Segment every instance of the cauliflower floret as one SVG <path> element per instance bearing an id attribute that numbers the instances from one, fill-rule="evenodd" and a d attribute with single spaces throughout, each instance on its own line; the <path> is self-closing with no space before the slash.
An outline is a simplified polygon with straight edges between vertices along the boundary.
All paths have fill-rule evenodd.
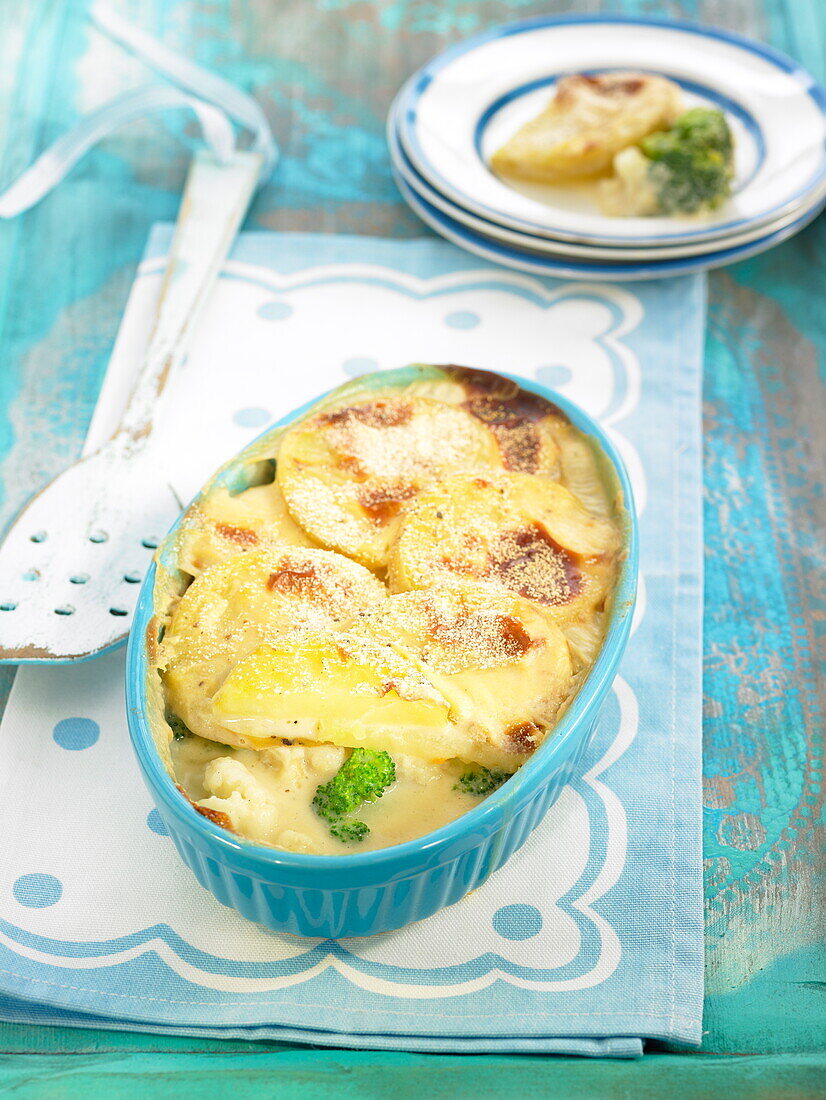
<path id="1" fill-rule="evenodd" d="M 309 746 L 305 748 L 306 758 L 306 765 L 309 773 L 315 778 L 320 777 L 325 779 L 333 775 L 341 768 L 347 754 L 345 749 L 339 746 L 326 744 L 317 746 Z"/>
<path id="2" fill-rule="evenodd" d="M 660 209 L 658 197 L 649 175 L 650 161 L 637 146 L 630 146 L 615 156 L 613 163 L 615 176 L 610 179 L 600 181 L 598 193 L 600 207 L 604 213 L 613 216 L 649 216 L 657 214 Z"/>
<path id="3" fill-rule="evenodd" d="M 395 754 L 393 759 L 396 766 L 398 778 L 411 781 L 423 786 L 435 781 L 444 775 L 444 770 L 441 764 L 432 762 L 419 758 L 402 754 Z"/>
<path id="4" fill-rule="evenodd" d="M 209 762 L 205 768 L 203 782 L 204 788 L 214 796 L 200 801 L 200 806 L 227 814 L 235 831 L 254 839 L 266 840 L 276 829 L 278 822 L 278 808 L 267 790 L 241 762 L 230 757 L 219 757 Z"/>
<path id="5" fill-rule="evenodd" d="M 204 773 L 204 787 L 218 797 L 228 798 L 236 791 L 245 798 L 250 799 L 265 797 L 265 793 L 254 776 L 241 762 L 230 757 L 217 757 L 207 764 Z"/>
<path id="6" fill-rule="evenodd" d="M 347 752 L 341 747 L 323 744 L 316 746 L 292 745 L 274 745 L 261 750 L 257 754 L 261 763 L 272 769 L 279 779 L 286 787 L 290 787 L 302 781 L 326 779 L 333 775 L 342 765 Z"/>
<path id="7" fill-rule="evenodd" d="M 292 829 L 285 829 L 278 835 L 277 842 L 279 846 L 289 851 L 300 852 L 311 854 L 316 854 L 323 851 L 322 846 L 315 840 L 305 833 Z"/>

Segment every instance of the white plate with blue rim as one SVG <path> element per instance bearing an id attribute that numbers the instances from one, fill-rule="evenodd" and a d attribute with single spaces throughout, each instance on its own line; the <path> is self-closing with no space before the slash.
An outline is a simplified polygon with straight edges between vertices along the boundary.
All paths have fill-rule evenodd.
<path id="1" fill-rule="evenodd" d="M 678 21 L 615 16 L 554 16 L 494 28 L 448 49 L 413 75 L 399 93 L 399 137 L 405 152 L 421 176 L 438 192 L 475 215 L 519 232 L 573 243 L 620 247 L 662 246 L 723 239 L 801 211 L 826 179 L 826 94 L 809 73 L 780 52 L 729 32 Z M 578 72 L 597 73 L 629 69 L 663 75 L 682 85 L 686 107 L 703 104 L 724 110 L 736 143 L 735 183 L 731 199 L 710 217 L 617 218 L 600 213 L 589 186 L 554 187 L 505 183 L 490 171 L 487 161 L 493 151 L 546 105 L 560 76 Z"/>
<path id="2" fill-rule="evenodd" d="M 601 260 L 625 263 L 638 260 L 661 260 L 703 255 L 720 250 L 723 240 L 726 248 L 747 244 L 801 221 L 804 215 L 818 206 L 826 195 L 826 180 L 799 207 L 767 223 L 728 235 L 724 239 L 696 241 L 680 245 L 653 246 L 642 248 L 583 245 L 528 234 L 506 228 L 468 211 L 437 191 L 419 174 L 402 147 L 397 133 L 397 107 L 395 103 L 389 112 L 387 128 L 388 146 L 393 169 L 419 197 L 456 221 L 486 237 L 522 248 L 559 257 L 571 257 L 592 262 Z"/>
<path id="3" fill-rule="evenodd" d="M 403 197 L 414 212 L 428 225 L 446 239 L 466 250 L 494 263 L 540 276 L 617 281 L 631 281 L 678 275 L 727 265 L 750 257 L 778 245 L 804 228 L 819 214 L 826 204 L 826 198 L 783 229 L 772 232 L 750 243 L 727 248 L 724 241 L 719 249 L 700 256 L 666 260 L 619 263 L 591 262 L 522 249 L 480 234 L 445 214 L 413 191 L 398 172 L 394 171 L 396 182 Z"/>

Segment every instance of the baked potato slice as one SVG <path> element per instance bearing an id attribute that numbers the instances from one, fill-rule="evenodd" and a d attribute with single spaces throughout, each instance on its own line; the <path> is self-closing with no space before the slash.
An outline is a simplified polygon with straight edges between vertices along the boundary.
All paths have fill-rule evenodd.
<path id="1" fill-rule="evenodd" d="M 614 573 L 615 556 L 619 547 L 616 529 L 606 518 L 590 513 L 570 491 L 545 476 L 511 473 L 488 478 L 458 474 L 421 495 L 406 509 L 391 553 L 388 575 L 391 590 L 429 589 L 467 583 L 482 584 L 531 601 L 558 623 L 586 617 L 603 602 Z"/>
<path id="2" fill-rule="evenodd" d="M 491 157 L 490 166 L 497 174 L 523 181 L 553 184 L 604 174 L 610 170 L 615 155 L 655 131 L 668 127 L 682 111 L 682 94 L 678 85 L 660 76 L 634 72 L 615 72 L 592 76 L 580 74 L 560 78 L 554 96 L 542 112 L 524 125 Z"/>
<path id="3" fill-rule="evenodd" d="M 379 571 L 384 568 L 402 508 L 424 488 L 447 474 L 467 470 L 490 471 L 502 468 L 501 456 L 493 435 L 480 420 L 465 410 L 423 397 L 400 395 L 366 399 L 357 404 L 321 411 L 286 431 L 279 453 L 277 479 L 292 517 L 315 541 Z"/>
<path id="4" fill-rule="evenodd" d="M 181 569 L 195 577 L 214 565 L 238 553 L 261 548 L 284 546 L 312 547 L 317 545 L 295 522 L 289 512 L 278 484 L 274 483 L 254 486 L 233 495 L 224 487 L 216 487 L 189 510 L 178 536 L 178 562 Z"/>
<path id="5" fill-rule="evenodd" d="M 162 675 L 169 707 L 191 731 L 212 740 L 227 740 L 223 733 L 214 729 L 210 701 L 230 670 L 255 649 L 292 631 L 346 626 L 355 616 L 387 599 L 386 589 L 369 570 L 339 555 L 322 549 L 282 547 L 239 553 L 209 569 L 192 582 L 178 603 L 160 644 L 158 666 Z"/>
<path id="6" fill-rule="evenodd" d="M 571 689 L 572 665 L 568 645 L 560 630 L 524 601 L 480 589 L 396 595 L 342 632 L 300 632 L 257 649 L 230 672 L 213 701 L 214 724 L 224 726 L 240 744 L 260 748 L 286 736 L 307 744 L 322 743 L 379 750 L 435 761 L 454 759 L 513 772 L 538 747 Z"/>

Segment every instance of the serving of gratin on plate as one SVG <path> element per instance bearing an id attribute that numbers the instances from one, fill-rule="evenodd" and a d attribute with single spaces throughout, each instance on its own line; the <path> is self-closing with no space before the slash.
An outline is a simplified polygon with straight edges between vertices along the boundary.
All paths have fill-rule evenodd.
<path id="1" fill-rule="evenodd" d="M 164 634 L 153 650 L 152 669 L 162 693 L 170 764 L 180 789 L 199 812 L 221 827 L 255 842 L 304 853 L 344 853 L 398 844 L 431 832 L 465 813 L 508 780 L 548 737 L 595 661 L 602 639 L 623 546 L 615 487 L 606 475 L 605 459 L 556 406 L 500 375 L 458 367 L 420 367 L 376 387 L 376 376 L 346 384 L 289 427 L 264 436 L 235 487 L 218 478 L 190 508 L 172 539 L 176 577 L 162 570 L 156 583 L 155 612 Z"/>
<path id="2" fill-rule="evenodd" d="M 724 112 L 704 105 L 686 109 L 680 86 L 665 77 L 639 72 L 628 71 L 591 75 L 583 73 L 561 78 L 548 105 L 538 116 L 528 121 L 491 156 L 491 166 L 507 183 L 508 178 L 531 183 L 571 185 L 597 179 L 596 199 L 603 213 L 614 216 L 707 215 L 722 205 L 730 195 L 734 171 L 734 141 Z"/>

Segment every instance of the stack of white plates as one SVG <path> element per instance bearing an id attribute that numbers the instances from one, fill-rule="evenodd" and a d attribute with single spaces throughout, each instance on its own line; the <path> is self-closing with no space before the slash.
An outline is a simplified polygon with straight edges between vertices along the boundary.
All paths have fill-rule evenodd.
<path id="1" fill-rule="evenodd" d="M 447 50 L 416 73 L 399 92 L 388 118 L 388 137 L 396 180 L 408 204 L 430 227 L 463 248 L 501 264 L 543 275 L 626 280 L 677 274 L 731 263 L 775 246 L 807 225 L 826 204 L 826 93 L 804 69 L 775 50 L 730 33 L 686 23 L 640 18 L 572 16 L 542 18 L 493 29 Z M 735 139 L 736 175 L 732 197 L 709 217 L 611 217 L 600 213 L 591 188 L 506 184 L 489 170 L 488 159 L 523 123 L 542 111 L 561 75 L 597 72 L 631 70 L 662 74 L 682 86 L 686 106 L 708 105 L 723 109 Z"/>

